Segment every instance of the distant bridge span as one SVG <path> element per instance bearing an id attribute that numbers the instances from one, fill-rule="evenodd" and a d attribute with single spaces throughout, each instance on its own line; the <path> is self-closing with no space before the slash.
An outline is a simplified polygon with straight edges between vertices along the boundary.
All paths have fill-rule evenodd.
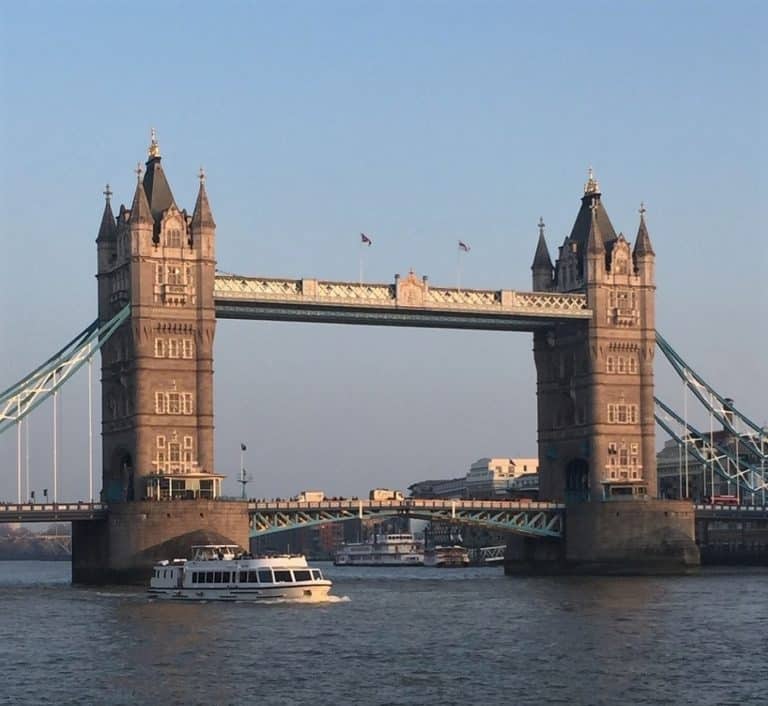
<path id="1" fill-rule="evenodd" d="M 356 519 L 373 519 L 391 516 L 406 516 L 411 518 L 469 524 L 531 536 L 561 538 L 563 533 L 565 506 L 553 503 L 500 500 L 469 500 L 413 499 L 375 501 L 358 499 L 312 502 L 288 501 L 250 501 L 248 507 L 251 520 L 251 538 L 297 528 Z"/>

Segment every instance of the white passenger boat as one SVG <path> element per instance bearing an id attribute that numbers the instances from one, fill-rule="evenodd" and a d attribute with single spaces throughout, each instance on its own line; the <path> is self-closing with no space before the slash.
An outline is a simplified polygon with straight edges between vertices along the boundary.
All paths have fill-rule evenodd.
<path id="1" fill-rule="evenodd" d="M 424 564 L 424 545 L 422 541 L 417 539 L 411 534 L 378 534 L 372 536 L 368 542 L 347 544 L 338 550 L 335 556 L 334 563 L 338 566 L 418 566 Z"/>
<path id="2" fill-rule="evenodd" d="M 255 556 L 242 552 L 237 545 L 198 545 L 192 547 L 192 559 L 164 560 L 154 566 L 149 591 L 151 597 L 180 600 L 259 601 L 282 599 L 308 601 L 326 601 L 332 582 L 324 577 L 319 569 L 309 567 L 303 555 L 285 555 Z"/>
<path id="3" fill-rule="evenodd" d="M 424 565 L 428 567 L 461 567 L 470 565 L 470 559 L 468 550 L 458 544 L 451 546 L 436 546 L 425 550 Z"/>

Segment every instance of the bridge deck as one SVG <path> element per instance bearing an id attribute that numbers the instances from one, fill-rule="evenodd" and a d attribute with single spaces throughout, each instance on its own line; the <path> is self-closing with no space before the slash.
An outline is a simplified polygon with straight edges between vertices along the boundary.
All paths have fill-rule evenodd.
<path id="1" fill-rule="evenodd" d="M 562 518 L 566 506 L 552 503 L 526 501 L 415 499 L 375 501 L 359 499 L 314 501 L 249 501 L 253 537 L 295 528 L 356 519 L 373 519 L 386 516 L 399 515 L 428 520 L 454 521 L 461 523 L 472 524 L 534 536 L 561 537 L 563 528 Z"/>
<path id="2" fill-rule="evenodd" d="M 102 503 L 95 503 L 79 502 L 77 503 L 0 503 L 0 523 L 19 522 L 47 522 L 58 521 L 67 522 L 75 520 L 94 520 L 107 518 L 107 505 Z"/>
<path id="3" fill-rule="evenodd" d="M 590 319 L 593 313 L 586 307 L 586 295 L 531 292 L 520 292 L 513 290 L 483 290 L 431 287 L 425 278 L 418 279 L 411 273 L 407 278 L 397 278 L 393 284 L 318 281 L 313 279 L 277 279 L 218 274 L 215 281 L 214 295 L 217 318 L 298 321 L 492 330 L 515 330 L 530 331 L 551 326 L 555 321 L 565 319 Z"/>

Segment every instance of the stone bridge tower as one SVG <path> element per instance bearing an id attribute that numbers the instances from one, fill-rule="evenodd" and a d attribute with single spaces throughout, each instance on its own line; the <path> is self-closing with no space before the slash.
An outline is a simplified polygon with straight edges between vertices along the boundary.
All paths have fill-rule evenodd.
<path id="1" fill-rule="evenodd" d="M 535 291 L 585 292 L 593 317 L 589 322 L 560 323 L 551 330 L 534 334 L 534 354 L 537 372 L 540 498 L 558 501 L 594 501 L 619 496 L 657 496 L 654 432 L 653 363 L 655 344 L 655 301 L 654 255 L 641 206 L 639 226 L 633 249 L 622 233 L 616 234 L 603 204 L 599 186 L 591 171 L 571 234 L 564 241 L 553 267 L 545 242 L 542 222 L 532 270 Z"/>
<path id="2" fill-rule="evenodd" d="M 213 373 L 215 246 L 215 226 L 206 192 L 202 170 L 197 200 L 192 216 L 177 206 L 163 169 L 154 131 L 142 180 L 140 167 L 131 209 L 121 206 L 116 219 L 112 213 L 109 190 L 97 240 L 99 320 L 105 322 L 127 304 L 131 306 L 130 318 L 102 349 L 103 497 L 108 502 L 185 497 L 215 498 L 220 494 L 221 476 L 214 474 Z"/>

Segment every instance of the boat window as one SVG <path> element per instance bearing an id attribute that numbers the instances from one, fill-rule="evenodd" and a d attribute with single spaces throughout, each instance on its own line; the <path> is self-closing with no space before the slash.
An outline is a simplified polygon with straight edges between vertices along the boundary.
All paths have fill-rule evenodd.
<path id="1" fill-rule="evenodd" d="M 248 583 L 257 583 L 258 581 L 258 575 L 256 571 L 249 571 L 248 574 L 248 580 L 247 578 Z"/>
<path id="2" fill-rule="evenodd" d="M 295 570 L 293 571 L 295 581 L 310 581 L 311 579 L 310 570 Z"/>
<path id="3" fill-rule="evenodd" d="M 206 583 L 213 583 L 214 581 L 214 572 L 208 571 L 210 572 L 206 572 Z"/>
<path id="4" fill-rule="evenodd" d="M 320 570 L 312 570 L 312 576 L 313 580 L 322 580 L 322 574 Z"/>
<path id="5" fill-rule="evenodd" d="M 195 573 L 192 573 L 192 583 L 194 584 L 198 583 L 198 575 L 195 571 Z"/>
<path id="6" fill-rule="evenodd" d="M 214 577 L 213 582 L 216 583 L 221 583 L 222 581 L 222 575 L 220 571 L 216 571 L 215 573 L 214 571 Z"/>
<path id="7" fill-rule="evenodd" d="M 239 574 L 239 582 L 242 583 L 247 583 L 248 581 L 248 572 L 246 571 L 240 571 Z"/>
<path id="8" fill-rule="evenodd" d="M 293 582 L 292 576 L 290 570 L 275 570 L 274 573 L 276 583 L 283 582 Z"/>
<path id="9" fill-rule="evenodd" d="M 259 570 L 258 573 L 260 583 L 273 583 L 272 574 L 270 568 L 265 570 Z"/>
<path id="10" fill-rule="evenodd" d="M 222 573 L 222 582 L 225 583 L 229 583 L 230 581 L 230 573 L 231 572 L 227 571 Z"/>

